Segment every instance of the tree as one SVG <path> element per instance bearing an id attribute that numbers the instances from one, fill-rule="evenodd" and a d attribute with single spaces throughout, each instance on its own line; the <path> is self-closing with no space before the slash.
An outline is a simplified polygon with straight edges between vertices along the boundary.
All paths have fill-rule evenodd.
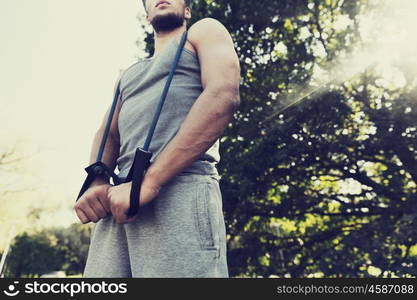
<path id="1" fill-rule="evenodd" d="M 10 250 L 7 261 L 6 277 L 37 277 L 45 273 L 60 269 L 61 264 L 63 257 L 62 253 L 51 245 L 51 237 L 48 237 L 45 233 L 40 233 L 31 235 L 24 233 L 18 236 L 17 236 Z"/>
<path id="2" fill-rule="evenodd" d="M 290 276 L 294 277 L 323 276 L 329 277 L 412 276 L 417 275 L 417 216 L 416 191 L 417 173 L 416 116 L 415 101 L 417 93 L 415 75 L 404 60 L 395 67 L 408 79 L 404 87 L 394 88 L 381 84 L 381 75 L 375 69 L 369 68 L 350 80 L 344 80 L 325 86 L 320 93 L 307 97 L 307 100 L 282 111 L 289 103 L 295 101 L 304 87 L 313 88 L 319 72 L 341 76 L 333 67 L 344 56 L 348 56 L 361 46 L 360 17 L 364 12 L 377 9 L 375 2 L 368 0 L 319 0 L 268 1 L 268 5 L 259 5 L 259 1 L 225 0 L 195 1 L 192 11 L 193 18 L 190 25 L 202 17 L 213 17 L 222 22 L 230 31 L 240 58 L 242 73 L 241 93 L 242 105 L 221 139 L 221 161 L 218 166 L 223 178 L 221 182 L 228 236 L 228 253 L 229 269 L 232 276 Z M 146 38 L 148 54 L 153 51 L 152 37 L 149 33 Z M 347 26 L 335 26 L 343 18 Z"/>
<path id="3" fill-rule="evenodd" d="M 86 262 L 89 246 L 92 225 L 78 224 L 73 224 L 67 228 L 51 228 L 32 233 L 23 233 L 16 237 L 8 255 L 6 263 L 7 270 L 5 273 L 7 277 L 38 277 L 43 274 L 58 270 L 63 270 L 67 275 L 82 274 Z"/>
<path id="4" fill-rule="evenodd" d="M 56 237 L 57 241 L 57 248 L 64 256 L 63 263 L 61 269 L 65 271 L 67 275 L 81 274 L 83 273 L 87 258 L 90 243 L 90 239 L 92 224 L 88 225 L 84 224 L 80 224 L 76 223 L 78 224 L 73 224 L 67 228 L 63 229 L 61 228 L 51 229 L 50 232 Z"/>

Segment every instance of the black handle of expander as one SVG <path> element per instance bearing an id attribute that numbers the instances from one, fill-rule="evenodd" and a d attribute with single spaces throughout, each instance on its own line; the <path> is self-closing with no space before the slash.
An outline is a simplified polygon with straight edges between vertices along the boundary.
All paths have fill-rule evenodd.
<path id="1" fill-rule="evenodd" d="M 102 162 L 98 161 L 85 168 L 85 170 L 88 174 L 77 197 L 76 202 L 80 198 L 89 187 L 96 178 L 102 176 L 100 177 L 113 178 L 114 185 L 118 185 L 122 183 L 121 182 L 118 176 L 106 165 Z"/>
<path id="2" fill-rule="evenodd" d="M 130 200 L 130 206 L 126 214 L 129 217 L 133 216 L 137 214 L 139 210 L 139 204 L 140 192 L 143 179 L 144 175 L 150 164 L 151 156 L 152 158 L 152 153 L 143 149 L 139 146 L 136 150 L 134 159 L 133 163 L 125 180 L 125 182 L 132 181 L 131 187 Z"/>

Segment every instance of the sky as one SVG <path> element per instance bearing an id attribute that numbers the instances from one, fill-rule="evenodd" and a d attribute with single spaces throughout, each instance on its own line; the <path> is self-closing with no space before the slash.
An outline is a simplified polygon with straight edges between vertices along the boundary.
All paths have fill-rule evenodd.
<path id="1" fill-rule="evenodd" d="M 86 174 L 84 169 L 89 163 L 91 144 L 95 133 L 113 99 L 113 88 L 120 71 L 135 62 L 138 56 L 144 55 L 135 43 L 144 38 L 137 16 L 143 16 L 142 3 L 138 0 L 0 0 L 0 85 L 0 153 L 16 147 L 14 158 L 21 157 L 25 158 L 7 170 L 0 170 L 1 187 L 8 183 L 7 189 L 28 191 L 8 195 L 8 201 L 24 201 L 33 205 L 48 205 L 59 207 L 60 214 L 56 212 L 44 223 L 61 224 L 66 225 L 77 221 L 75 214 L 71 209 Z M 10 225 L 10 219 L 0 217 L 0 231 Z"/>

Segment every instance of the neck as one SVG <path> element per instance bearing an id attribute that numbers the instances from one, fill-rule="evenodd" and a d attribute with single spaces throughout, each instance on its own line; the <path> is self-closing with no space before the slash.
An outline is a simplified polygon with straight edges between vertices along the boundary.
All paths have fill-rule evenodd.
<path id="1" fill-rule="evenodd" d="M 170 40 L 186 30 L 186 24 L 184 21 L 184 23 L 181 27 L 175 28 L 175 29 L 171 31 L 159 32 L 154 32 L 154 36 L 155 46 L 154 56 L 156 56 L 163 50 L 165 46 Z"/>

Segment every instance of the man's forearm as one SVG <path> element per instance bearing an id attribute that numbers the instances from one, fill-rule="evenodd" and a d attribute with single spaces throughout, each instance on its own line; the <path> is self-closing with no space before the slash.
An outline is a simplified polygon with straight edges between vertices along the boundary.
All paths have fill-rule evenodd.
<path id="1" fill-rule="evenodd" d="M 232 118 L 234 112 L 239 104 L 239 94 L 234 92 L 212 92 L 205 90 L 195 102 L 181 126 L 178 132 L 162 151 L 151 165 L 147 171 L 144 178 L 144 182 L 148 182 L 152 185 L 162 186 L 198 158 L 203 153 L 208 150 L 222 133 Z"/>
<path id="2" fill-rule="evenodd" d="M 108 166 L 109 166 L 113 171 L 116 165 L 116 161 L 119 155 L 120 145 L 119 147 L 119 142 L 110 135 L 109 135 L 107 139 L 105 147 L 102 158 L 102 162 Z M 90 157 L 90 165 L 97 161 L 96 160 L 98 152 L 101 142 L 103 131 L 99 130 L 95 135 L 93 141 Z M 109 183 L 109 179 L 104 177 L 97 177 L 90 186 L 92 186 L 100 184 Z"/>

